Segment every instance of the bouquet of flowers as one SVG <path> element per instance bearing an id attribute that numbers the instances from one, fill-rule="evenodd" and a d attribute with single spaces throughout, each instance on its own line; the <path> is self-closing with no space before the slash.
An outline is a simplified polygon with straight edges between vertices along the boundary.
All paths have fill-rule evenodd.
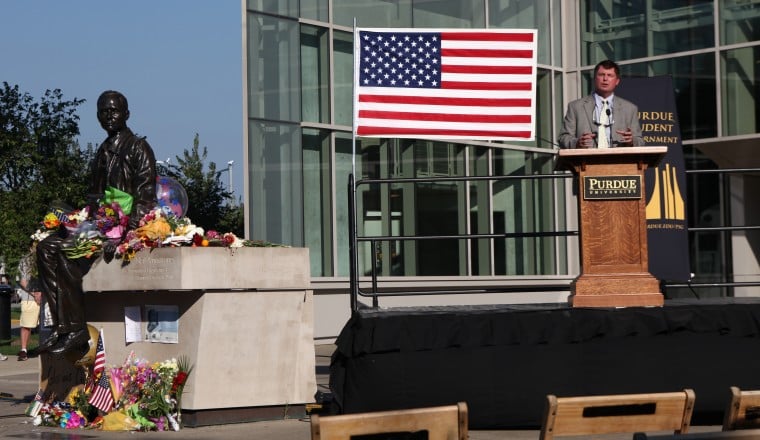
<path id="1" fill-rule="evenodd" d="M 59 208 L 55 208 L 44 217 L 40 228 L 31 237 L 36 241 L 42 241 L 51 234 L 58 232 L 61 228 L 65 228 L 67 237 L 61 246 L 68 259 L 91 258 L 100 254 L 105 240 L 120 240 L 129 222 L 129 217 L 123 211 L 117 202 L 107 204 L 102 204 L 92 216 L 89 215 L 89 207 L 65 213 Z"/>
<path id="2" fill-rule="evenodd" d="M 138 251 L 147 248 L 188 246 L 201 247 L 207 247 L 211 246 L 232 248 L 247 247 L 264 247 L 281 246 L 262 241 L 244 240 L 229 232 L 223 234 L 213 230 L 206 231 L 202 228 L 194 225 L 188 217 L 177 217 L 171 209 L 157 207 L 144 216 L 140 221 L 138 228 L 127 232 L 123 240 L 117 247 L 115 258 L 120 258 L 126 263 L 132 260 Z"/>
<path id="3" fill-rule="evenodd" d="M 66 401 L 43 404 L 34 421 L 35 425 L 58 426 L 69 429 L 82 428 L 97 428 L 104 429 L 104 420 L 120 420 L 123 425 L 120 430 L 139 430 L 148 431 L 179 430 L 181 419 L 181 399 L 185 385 L 193 368 L 185 357 L 153 363 L 138 358 L 131 354 L 120 367 L 107 367 L 103 374 L 108 374 L 110 390 L 115 402 L 107 414 L 100 413 L 88 402 L 92 391 L 82 386 L 72 391 Z"/>
<path id="4" fill-rule="evenodd" d="M 94 216 L 94 223 L 99 233 L 106 238 L 120 241 L 129 223 L 129 216 L 124 213 L 117 201 L 107 205 L 100 205 Z"/>
<path id="5" fill-rule="evenodd" d="M 243 247 L 268 247 L 283 246 L 263 241 L 241 239 L 231 232 L 221 233 L 214 230 L 206 231 L 192 222 L 188 217 L 178 217 L 170 207 L 158 206 L 142 217 L 137 228 L 127 231 L 130 218 L 124 212 L 117 201 L 100 204 L 93 215 L 89 215 L 89 208 L 67 212 L 56 209 L 45 215 L 40 227 L 31 237 L 36 241 L 41 241 L 64 226 L 69 236 L 62 246 L 69 259 L 96 257 L 102 253 L 103 245 L 107 239 L 118 243 L 114 256 L 127 264 L 133 259 L 138 251 L 148 248 L 187 246 L 202 247 L 224 247 L 232 249 Z"/>

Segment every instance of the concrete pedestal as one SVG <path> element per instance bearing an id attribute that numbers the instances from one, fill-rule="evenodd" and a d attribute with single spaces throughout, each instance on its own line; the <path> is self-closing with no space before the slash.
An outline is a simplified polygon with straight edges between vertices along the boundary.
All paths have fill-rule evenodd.
<path id="1" fill-rule="evenodd" d="M 268 408 L 270 413 L 273 407 L 294 408 L 314 401 L 316 390 L 315 359 L 313 336 L 313 295 L 310 284 L 308 248 L 199 248 L 182 247 L 143 250 L 125 267 L 117 259 L 108 264 L 100 259 L 84 279 L 88 324 L 104 331 L 107 364 L 119 365 L 132 353 L 153 362 L 187 355 L 194 367 L 183 396 L 183 422 L 190 425 L 246 421 L 257 417 L 240 409 L 258 407 Z M 178 343 L 125 342 L 125 307 L 139 307 L 142 313 L 144 336 L 146 306 L 177 306 L 178 314 Z M 235 417 L 219 413 L 221 409 L 235 409 Z M 202 418 L 202 411 L 217 414 L 210 419 Z"/>

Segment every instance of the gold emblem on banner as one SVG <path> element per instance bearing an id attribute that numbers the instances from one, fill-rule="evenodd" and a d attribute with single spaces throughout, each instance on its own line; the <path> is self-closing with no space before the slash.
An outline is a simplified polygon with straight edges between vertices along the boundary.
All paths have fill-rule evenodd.
<path id="1" fill-rule="evenodd" d="M 653 193 L 651 198 L 646 207 L 646 216 L 647 220 L 685 220 L 685 206 L 684 199 L 678 184 L 676 169 L 669 164 L 665 164 L 665 169 L 658 168 L 654 171 L 655 175 Z"/>

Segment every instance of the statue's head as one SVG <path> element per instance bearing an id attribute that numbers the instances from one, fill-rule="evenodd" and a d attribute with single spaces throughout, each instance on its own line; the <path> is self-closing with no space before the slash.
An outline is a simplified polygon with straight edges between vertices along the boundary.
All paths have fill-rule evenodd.
<path id="1" fill-rule="evenodd" d="M 98 99 L 97 104 L 97 117 L 103 129 L 107 131 L 109 135 L 113 135 L 126 127 L 126 122 L 129 117 L 128 103 L 126 97 L 118 91 L 109 90 L 102 93 Z"/>

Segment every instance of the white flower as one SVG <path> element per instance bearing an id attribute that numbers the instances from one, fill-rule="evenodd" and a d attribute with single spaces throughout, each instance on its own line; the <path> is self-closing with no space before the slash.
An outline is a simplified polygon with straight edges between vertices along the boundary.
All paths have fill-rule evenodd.
<path id="1" fill-rule="evenodd" d="M 46 238 L 51 234 L 51 231 L 47 230 L 43 231 L 38 229 L 35 233 L 31 235 L 31 237 L 34 241 L 39 242 L 40 242 Z"/>

